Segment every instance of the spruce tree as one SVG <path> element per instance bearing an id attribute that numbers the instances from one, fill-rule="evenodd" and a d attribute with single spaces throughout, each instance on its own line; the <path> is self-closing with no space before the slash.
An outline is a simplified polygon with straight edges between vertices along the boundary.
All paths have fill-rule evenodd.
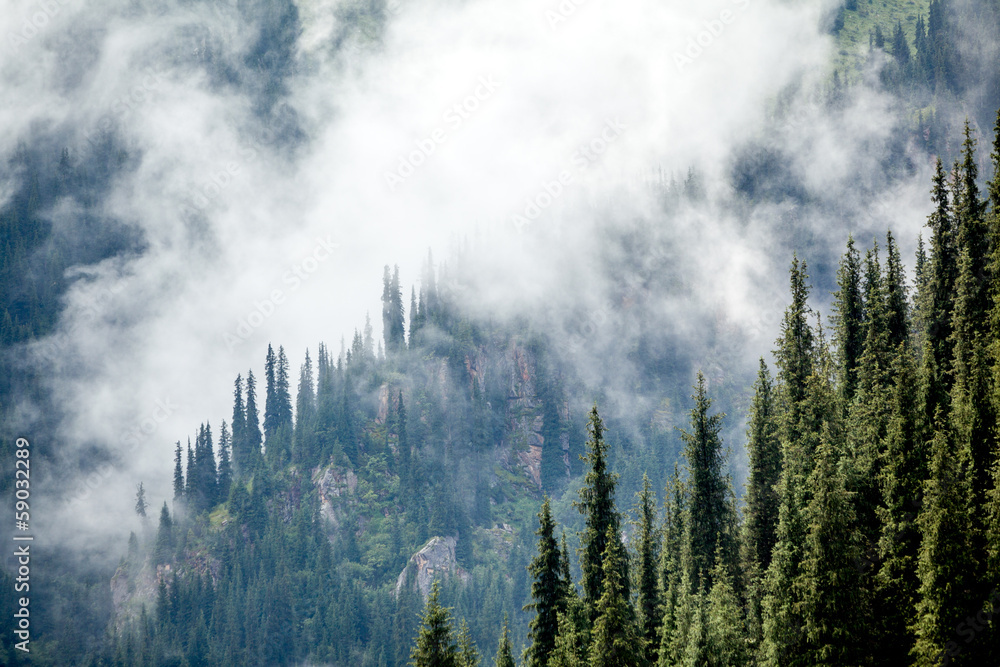
<path id="1" fill-rule="evenodd" d="M 744 539 L 753 567 L 763 573 L 769 565 L 776 540 L 779 505 L 779 500 L 776 487 L 780 478 L 782 460 L 776 425 L 776 416 L 771 377 L 766 364 L 761 357 L 757 380 L 754 386 L 754 396 L 751 404 L 747 434 L 747 450 L 749 461 L 749 472 L 745 496 L 746 508 Z"/>
<path id="2" fill-rule="evenodd" d="M 422 615 L 421 624 L 416 641 L 410 655 L 410 664 L 414 667 L 457 667 L 458 652 L 451 623 L 450 610 L 441 606 L 439 602 L 440 589 L 437 581 L 434 581 Z"/>
<path id="3" fill-rule="evenodd" d="M 246 380 L 245 444 L 246 468 L 246 475 L 252 474 L 260 463 L 261 459 L 262 433 L 261 435 L 259 416 L 256 401 L 256 382 L 251 369 Z"/>
<path id="4" fill-rule="evenodd" d="M 513 658 L 511 641 L 507 619 L 505 614 L 501 635 L 498 642 L 498 648 L 495 656 L 494 667 L 515 667 L 515 663 Z"/>
<path id="5" fill-rule="evenodd" d="M 958 253 L 950 203 L 947 178 L 939 158 L 936 165 L 932 195 L 934 210 L 929 216 L 927 224 L 932 229 L 931 246 L 931 264 L 926 307 L 927 317 L 921 381 L 925 416 L 928 423 L 933 422 L 937 408 L 946 406 L 951 386 L 951 361 L 953 357 L 952 329 L 951 325 L 955 291 L 958 274 Z"/>
<path id="6" fill-rule="evenodd" d="M 659 644 L 659 630 L 662 619 L 662 607 L 657 569 L 660 549 L 660 534 L 656 525 L 656 500 L 648 477 L 644 472 L 643 485 L 637 509 L 639 513 L 636 562 L 638 567 L 636 580 L 637 586 L 637 596 L 636 605 L 638 630 L 645 643 L 645 663 L 652 665 L 656 663 Z"/>
<path id="7" fill-rule="evenodd" d="M 727 479 L 723 472 L 724 457 L 720 435 L 724 414 L 709 415 L 712 402 L 708 397 L 703 374 L 699 370 L 693 396 L 695 405 L 690 412 L 690 431 L 682 431 L 681 435 L 685 445 L 684 455 L 688 470 L 690 496 L 686 526 L 688 532 L 689 562 L 692 586 L 710 588 L 712 583 L 711 572 L 717 550 L 721 549 L 728 555 L 734 554 L 734 514 L 728 498 L 729 490 Z"/>
<path id="8" fill-rule="evenodd" d="M 480 663 L 480 659 L 478 651 L 473 641 L 466 621 L 463 619 L 460 624 L 457 642 L 457 658 L 456 663 L 457 667 L 479 667 Z"/>
<path id="9" fill-rule="evenodd" d="M 916 526 L 917 511 L 922 503 L 922 486 L 927 474 L 927 456 L 924 433 L 920 416 L 914 363 L 910 355 L 901 350 L 897 355 L 893 368 L 894 385 L 891 402 L 891 417 L 887 434 L 885 461 L 880 482 L 883 500 L 879 513 L 881 527 L 878 551 L 880 566 L 875 582 L 874 595 L 875 602 L 874 615 L 878 619 L 876 664 L 894 665 L 897 656 L 908 654 L 913 644 L 913 636 L 908 627 L 916 604 L 918 587 L 917 566 L 921 538 Z"/>
<path id="10" fill-rule="evenodd" d="M 154 564 L 164 563 L 169 561 L 173 552 L 174 545 L 173 524 L 166 502 L 164 500 L 160 515 L 153 555 Z"/>
<path id="11" fill-rule="evenodd" d="M 853 237 L 849 236 L 846 251 L 840 263 L 837 274 L 838 289 L 835 293 L 834 308 L 834 320 L 835 330 L 834 341 L 838 354 L 839 386 L 845 402 L 849 403 L 853 398 L 857 380 L 857 370 L 861 360 L 864 339 L 863 318 L 863 299 L 861 291 L 861 270 L 860 257 L 855 245 Z"/>
<path id="12" fill-rule="evenodd" d="M 246 418 L 246 411 L 243 398 L 243 381 L 241 375 L 238 375 L 235 381 L 234 394 L 234 403 L 232 419 L 232 451 L 233 465 L 237 476 L 244 476 L 249 474 L 250 466 L 247 437 Z"/>
<path id="13" fill-rule="evenodd" d="M 703 621 L 706 664 L 712 667 L 734 667 L 749 664 L 749 658 L 745 636 L 745 626 L 739 599 L 734 589 L 732 576 L 720 551 L 716 556 L 712 579 L 713 585 L 707 596 Z"/>
<path id="14" fill-rule="evenodd" d="M 971 612 L 970 593 L 976 583 L 970 580 L 976 570 L 971 538 L 970 501 L 972 497 L 970 479 L 971 457 L 966 449 L 957 449 L 952 434 L 942 418 L 938 418 L 932 442 L 929 477 L 925 483 L 923 502 L 917 521 L 921 536 L 918 570 L 920 584 L 916 615 L 912 624 L 916 639 L 911 654 L 919 666 L 937 665 L 949 657 L 949 664 L 962 664 L 962 658 L 952 654 L 953 647 L 957 646 L 955 628 Z"/>
<path id="15" fill-rule="evenodd" d="M 178 503 L 182 502 L 185 494 L 185 482 L 182 464 L 182 449 L 179 439 L 176 443 L 174 462 L 175 461 L 173 483 L 173 499 L 176 507 Z"/>
<path id="16" fill-rule="evenodd" d="M 909 305 L 906 286 L 905 269 L 902 264 L 898 247 L 890 230 L 886 236 L 887 255 L 884 282 L 885 316 L 889 350 L 897 350 L 900 345 L 908 341 L 910 328 Z"/>
<path id="17" fill-rule="evenodd" d="M 232 440 L 225 420 L 223 420 L 220 431 L 219 444 L 218 485 L 217 499 L 224 502 L 228 497 L 229 492 L 233 477 L 231 458 L 231 446 Z"/>
<path id="18" fill-rule="evenodd" d="M 524 610 L 531 610 L 536 613 L 529 623 L 529 645 L 526 651 L 524 663 L 528 667 L 547 667 L 548 658 L 553 649 L 558 627 L 557 613 L 564 610 L 564 588 L 559 547 L 554 536 L 555 525 L 551 515 L 550 501 L 546 495 L 539 513 L 538 544 L 538 551 L 528 568 L 533 580 L 531 587 L 532 603 L 525 605 Z"/>
<path id="19" fill-rule="evenodd" d="M 270 343 L 267 349 L 265 364 L 265 401 L 263 427 L 265 442 L 273 437 L 278 427 L 278 406 L 276 382 L 276 356 Z"/>
<path id="20" fill-rule="evenodd" d="M 589 415 L 587 453 L 583 458 L 590 468 L 585 476 L 583 488 L 579 491 L 580 499 L 577 503 L 578 510 L 585 516 L 585 528 L 581 535 L 580 563 L 582 572 L 583 599 L 592 622 L 596 617 L 598 601 L 601 595 L 604 572 L 602 559 L 607 547 L 606 536 L 611 533 L 617 536 L 620 530 L 620 518 L 615 505 L 614 497 L 618 476 L 608 470 L 608 446 L 604 439 L 604 425 L 594 404 Z M 622 583 L 628 596 L 628 577 L 625 576 Z M 627 562 L 621 565 L 627 568 Z"/>
<path id="21" fill-rule="evenodd" d="M 307 348 L 305 355 L 305 359 L 300 369 L 300 375 L 297 389 L 295 418 L 293 459 L 297 462 L 312 467 L 316 462 L 315 439 L 316 419 L 317 408 L 312 362 Z"/>
<path id="22" fill-rule="evenodd" d="M 817 453 L 818 461 L 809 479 L 812 496 L 805 512 L 805 520 L 808 526 L 800 574 L 795 584 L 802 592 L 804 624 L 808 642 L 805 656 L 807 664 L 825 667 L 860 664 L 866 647 L 865 636 L 867 630 L 868 604 L 862 584 L 862 571 L 858 566 L 861 553 L 853 503 L 847 488 L 844 471 L 838 464 L 837 448 L 829 429 L 825 429 Z"/>
<path id="23" fill-rule="evenodd" d="M 645 644 L 635 625 L 634 614 L 629 602 L 627 580 L 627 571 L 624 548 L 614 527 L 609 527 L 605 537 L 605 549 L 602 560 L 603 575 L 601 595 L 595 606 L 596 616 L 593 627 L 589 659 L 589 667 L 638 667 L 644 664 Z"/>

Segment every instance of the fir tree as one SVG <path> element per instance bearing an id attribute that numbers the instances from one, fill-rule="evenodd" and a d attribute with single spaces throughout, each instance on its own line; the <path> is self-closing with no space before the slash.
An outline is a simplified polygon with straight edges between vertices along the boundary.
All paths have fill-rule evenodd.
<path id="1" fill-rule="evenodd" d="M 711 572 L 717 550 L 721 548 L 727 554 L 733 554 L 733 512 L 728 500 L 728 482 L 723 473 L 724 457 L 719 433 L 724 414 L 709 415 L 712 401 L 708 398 L 703 374 L 699 371 L 693 396 L 695 404 L 690 413 L 690 431 L 680 432 L 685 445 L 684 454 L 689 473 L 690 497 L 686 524 L 692 586 L 711 588 Z"/>
<path id="2" fill-rule="evenodd" d="M 901 352 L 895 359 L 893 370 L 892 414 L 888 430 L 884 465 L 880 482 L 883 500 L 879 513 L 881 529 L 878 551 L 880 566 L 875 583 L 875 617 L 879 620 L 876 664 L 894 664 L 896 656 L 908 654 L 913 644 L 913 636 L 908 627 L 918 597 L 917 562 L 920 544 L 920 535 L 916 528 L 916 513 L 922 502 L 922 484 L 927 475 L 925 439 L 920 418 L 915 371 L 910 355 Z"/>
<path id="3" fill-rule="evenodd" d="M 515 664 L 512 652 L 512 648 L 507 619 L 505 615 L 494 663 L 494 667 L 515 667 Z M 435 664 L 447 664 L 443 662 Z"/>
<path id="4" fill-rule="evenodd" d="M 725 564 L 723 555 L 720 551 L 716 556 L 712 579 L 714 584 L 708 594 L 703 622 L 706 660 L 706 664 L 715 667 L 734 667 L 749 664 L 749 659 L 745 638 L 745 629 L 739 601 L 734 589 L 732 576 Z"/>
<path id="5" fill-rule="evenodd" d="M 852 500 L 846 486 L 843 469 L 838 470 L 836 450 L 829 429 L 825 429 L 817 454 L 818 462 L 809 479 L 812 496 L 805 512 L 805 520 L 808 526 L 800 575 L 795 584 L 802 592 L 804 621 L 808 644 L 806 655 L 807 664 L 828 667 L 861 664 L 867 616 L 867 606 L 858 565 L 861 556 Z"/>
<path id="6" fill-rule="evenodd" d="M 175 506 L 183 500 L 185 493 L 185 485 L 184 474 L 182 464 L 182 449 L 179 439 L 176 443 L 175 455 L 174 460 L 175 464 L 174 468 L 173 489 L 174 494 L 173 497 Z"/>
<path id="7" fill-rule="evenodd" d="M 224 502 L 228 497 L 229 492 L 233 477 L 231 457 L 231 446 L 232 440 L 225 420 L 223 420 L 220 431 L 219 444 L 218 485 L 217 499 Z"/>
<path id="8" fill-rule="evenodd" d="M 173 523 L 165 501 L 161 509 L 157 534 L 154 549 L 154 563 L 164 563 L 170 560 L 174 546 Z"/>
<path id="9" fill-rule="evenodd" d="M 456 663 L 457 667 L 479 667 L 480 663 L 480 659 L 478 651 L 473 641 L 466 621 L 462 620 L 458 634 L 457 645 L 457 658 Z"/>
<path id="10" fill-rule="evenodd" d="M 590 667 L 638 667 L 644 664 L 644 641 L 635 626 L 633 610 L 630 606 L 626 581 L 627 571 L 624 549 L 612 525 L 605 535 L 605 549 L 602 560 L 603 574 L 601 595 L 596 605 L 596 618 L 594 622 L 589 660 Z"/>
<path id="11" fill-rule="evenodd" d="M 955 628 L 970 611 L 970 575 L 976 571 L 972 550 L 970 523 L 971 486 L 969 482 L 970 458 L 968 450 L 960 449 L 956 452 L 954 440 L 946 425 L 939 418 L 931 446 L 930 475 L 925 483 L 923 504 L 917 522 L 922 536 L 918 563 L 919 597 L 913 628 L 916 638 L 911 654 L 919 666 L 940 664 L 946 657 L 953 658 L 949 663 L 961 664 L 952 653 L 948 642 L 955 642 Z"/>
<path id="12" fill-rule="evenodd" d="M 300 369 L 300 375 L 297 390 L 294 435 L 294 448 L 293 457 L 296 462 L 315 465 L 315 441 L 316 417 L 317 411 L 312 362 L 307 348 L 305 355 L 305 359 Z"/>
<path id="13" fill-rule="evenodd" d="M 527 667 L 547 667 L 548 658 L 553 649 L 557 630 L 557 614 L 564 609 L 564 595 L 565 591 L 562 575 L 559 547 L 554 536 L 555 525 L 551 515 L 550 501 L 546 495 L 539 513 L 538 544 L 538 552 L 528 568 L 533 580 L 531 587 L 532 603 L 525 605 L 524 609 L 534 611 L 535 615 L 529 623 L 529 645 L 526 651 L 524 663 Z"/>
<path id="14" fill-rule="evenodd" d="M 599 415 L 595 404 L 590 413 L 588 430 L 590 436 L 587 443 L 587 453 L 584 457 L 590 468 L 585 477 L 577 507 L 585 518 L 585 529 L 581 534 L 581 551 L 580 562 L 583 578 L 583 599 L 591 619 L 595 620 L 597 613 L 597 602 L 601 595 L 604 573 L 602 558 L 607 549 L 606 537 L 609 533 L 617 536 L 620 528 L 620 518 L 615 506 L 614 495 L 618 476 L 608 470 L 607 452 L 608 447 L 604 440 L 604 425 Z M 628 598 L 628 575 L 623 578 L 622 584 Z M 628 567 L 624 561 L 621 566 Z"/>
<path id="15" fill-rule="evenodd" d="M 146 511 L 148 507 L 148 503 L 146 499 L 144 487 L 141 481 L 136 488 L 136 502 L 134 508 L 136 513 L 144 524 L 147 520 L 147 515 Z"/>
<path id="16" fill-rule="evenodd" d="M 776 488 L 780 476 L 782 463 L 780 444 L 777 437 L 776 418 L 771 377 L 763 358 L 761 358 L 753 401 L 751 405 L 747 435 L 747 449 L 749 460 L 749 477 L 745 497 L 746 504 L 745 539 L 748 555 L 756 570 L 765 571 L 769 565 L 776 540 L 776 533 L 778 521 L 779 501 Z"/>
<path id="17" fill-rule="evenodd" d="M 260 424 L 256 401 L 256 382 L 251 369 L 247 375 L 246 386 L 245 439 L 246 474 L 250 474 L 255 471 L 261 459 L 262 435 L 260 429 Z"/>
<path id="18" fill-rule="evenodd" d="M 234 394 L 234 403 L 232 419 L 232 454 L 234 470 L 237 475 L 247 475 L 250 471 L 250 463 L 247 438 L 246 412 L 243 397 L 243 383 L 241 375 L 238 375 L 235 381 Z"/>
<path id="19" fill-rule="evenodd" d="M 660 549 L 660 535 L 656 525 L 656 501 L 648 476 L 643 474 L 643 485 L 638 504 L 638 539 L 636 561 L 638 566 L 637 579 L 637 599 L 636 603 L 638 631 L 645 643 L 645 662 L 650 665 L 656 664 L 659 644 L 659 629 L 662 618 L 662 607 L 657 569 Z"/>
<path id="20" fill-rule="evenodd" d="M 841 261 L 837 274 L 838 291 L 835 293 L 834 308 L 835 315 L 834 320 L 835 330 L 834 341 L 838 354 L 839 386 L 845 402 L 849 403 L 853 398 L 857 382 L 857 370 L 861 360 L 864 340 L 863 317 L 863 299 L 861 291 L 861 267 L 859 254 L 855 246 L 853 237 L 849 236 L 846 251 Z"/>
<path id="21" fill-rule="evenodd" d="M 422 615 L 421 626 L 414 646 L 410 655 L 410 664 L 414 667 L 457 667 L 458 651 L 453 634 L 450 611 L 439 604 L 440 589 L 436 580 L 433 585 Z"/>

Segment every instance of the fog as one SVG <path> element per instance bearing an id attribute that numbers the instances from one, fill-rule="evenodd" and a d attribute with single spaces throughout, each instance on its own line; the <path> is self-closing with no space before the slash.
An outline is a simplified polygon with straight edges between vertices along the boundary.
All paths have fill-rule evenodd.
<path id="1" fill-rule="evenodd" d="M 615 363 L 638 331 L 658 328 L 691 351 L 692 371 L 715 363 L 743 378 L 777 336 L 792 250 L 810 262 L 825 287 L 850 231 L 865 245 L 891 227 L 911 268 L 917 233 L 929 210 L 929 158 L 905 144 L 900 150 L 910 169 L 888 175 L 883 167 L 895 130 L 904 122 L 891 97 L 858 86 L 836 106 L 825 104 L 835 40 L 823 29 L 836 2 L 767 0 L 649 1 L 402 0 L 386 5 L 321 1 L 271 7 L 264 3 L 60 2 L 10 3 L 0 27 L 9 38 L 1 71 L 0 150 L 9 155 L 25 141 L 69 146 L 73 158 L 86 161 L 96 136 L 111 132 L 132 157 L 99 201 L 100 215 L 141 232 L 142 250 L 74 270 L 57 331 L 28 350 L 43 367 L 56 403 L 66 410 L 57 444 L 68 470 L 50 478 L 48 508 L 37 514 L 40 531 L 77 548 L 95 549 L 135 521 L 131 499 L 140 480 L 155 508 L 169 495 L 174 444 L 208 418 L 215 428 L 231 414 L 232 381 L 251 366 L 259 376 L 268 342 L 284 345 L 296 370 L 305 349 L 351 337 L 369 312 L 379 331 L 382 266 L 399 264 L 406 298 L 429 248 L 465 280 L 459 296 L 473 312 L 528 316 L 562 342 L 562 353 L 588 382 L 627 395 L 631 362 Z M 792 172 L 794 197 L 748 196 L 735 185 L 741 172 L 773 187 L 775 169 Z M 79 233 L 79 204 L 67 198 L 48 212 L 58 234 Z M 663 206 L 670 181 L 692 173 L 703 186 L 703 195 Z M 69 472 L 104 451 L 108 460 L 86 480 Z M 595 353 L 618 370 L 614 379 L 586 369 Z M 713 321 L 728 335 L 706 348 L 701 328 Z M 764 147 L 777 162 L 774 170 L 748 169 Z M 6 174 L 0 197 L 17 187 L 19 173 Z M 829 304 L 829 289 L 816 289 L 817 306 Z M 458 247 L 465 248 L 465 270 L 453 264 Z M 683 274 L 680 285 L 659 278 Z"/>

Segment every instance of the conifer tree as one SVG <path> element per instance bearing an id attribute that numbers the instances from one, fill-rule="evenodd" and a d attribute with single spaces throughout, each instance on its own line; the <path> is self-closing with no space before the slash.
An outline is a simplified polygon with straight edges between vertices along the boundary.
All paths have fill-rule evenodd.
<path id="1" fill-rule="evenodd" d="M 776 487 L 781 473 L 781 450 L 777 435 L 776 418 L 771 376 L 762 357 L 751 406 L 747 434 L 747 449 L 749 460 L 749 477 L 745 497 L 746 504 L 745 539 L 748 555 L 756 570 L 763 572 L 769 566 L 776 539 L 779 505 L 779 500 Z"/>
<path id="2" fill-rule="evenodd" d="M 260 463 L 261 457 L 262 435 L 260 429 L 260 423 L 256 400 L 256 382 L 251 369 L 246 380 L 245 444 L 246 452 L 246 474 L 252 474 Z"/>
<path id="3" fill-rule="evenodd" d="M 303 463 L 310 466 L 316 463 L 315 441 L 316 419 L 317 408 L 312 363 L 308 349 L 305 354 L 305 359 L 300 369 L 300 375 L 297 389 L 293 457 L 296 462 Z"/>
<path id="4" fill-rule="evenodd" d="M 582 634 L 573 620 L 570 612 L 558 614 L 558 630 L 553 651 L 549 658 L 549 667 L 585 667 L 587 663 L 587 646 Z"/>
<path id="5" fill-rule="evenodd" d="M 441 606 L 439 602 L 440 589 L 437 580 L 432 585 L 431 591 L 425 606 L 418 635 L 410 656 L 412 667 L 457 667 L 458 652 L 451 623 L 450 610 Z"/>
<path id="6" fill-rule="evenodd" d="M 836 446 L 827 427 L 817 451 L 818 461 L 809 479 L 812 495 L 804 516 L 808 526 L 800 575 L 795 584 L 802 591 L 804 624 L 807 638 L 806 664 L 828 667 L 860 664 L 864 647 L 868 604 L 864 594 L 858 565 L 861 555 L 853 504 L 846 486 L 843 469 L 838 469 Z"/>
<path id="7" fill-rule="evenodd" d="M 898 247 L 890 230 L 886 236 L 887 255 L 884 284 L 885 295 L 885 314 L 888 346 L 889 350 L 897 350 L 900 345 L 908 341 L 910 326 L 909 309 L 906 284 L 905 269 L 902 264 Z"/>
<path id="8" fill-rule="evenodd" d="M 225 420 L 223 420 L 220 431 L 219 444 L 218 485 L 217 499 L 224 502 L 228 497 L 229 492 L 233 477 L 231 458 L 231 437 Z"/>
<path id="9" fill-rule="evenodd" d="M 603 574 L 601 595 L 595 606 L 597 612 L 593 627 L 589 661 L 590 667 L 639 667 L 644 664 L 644 642 L 635 625 L 634 614 L 629 602 L 626 580 L 627 572 L 624 549 L 612 525 L 605 535 L 605 549 L 602 560 Z"/>
<path id="10" fill-rule="evenodd" d="M 526 651 L 524 662 L 526 667 L 547 667 L 548 658 L 553 649 L 558 628 L 557 613 L 565 610 L 564 587 L 559 547 L 554 536 L 555 523 L 552 518 L 549 499 L 546 495 L 539 513 L 538 544 L 538 551 L 528 568 L 533 580 L 531 587 L 532 603 L 525 605 L 524 610 L 532 610 L 536 613 L 529 623 L 529 645 Z"/>
<path id="11" fill-rule="evenodd" d="M 501 635 L 498 643 L 498 647 L 494 662 L 494 667 L 515 667 L 515 663 L 513 658 L 511 641 L 507 619 L 505 614 Z"/>
<path id="12" fill-rule="evenodd" d="M 263 433 L 265 441 L 273 437 L 278 427 L 278 406 L 276 380 L 276 356 L 269 342 L 265 363 L 265 401 L 263 427 Z"/>
<path id="13" fill-rule="evenodd" d="M 861 270 L 860 257 L 855 245 L 853 237 L 849 236 L 846 251 L 840 263 L 837 274 L 838 289 L 835 293 L 834 308 L 835 315 L 834 320 L 835 330 L 834 341 L 838 354 L 838 363 L 839 383 L 841 393 L 847 403 L 852 400 L 857 382 L 857 370 L 861 360 L 864 340 L 863 317 L 863 300 L 861 290 Z"/>
<path id="14" fill-rule="evenodd" d="M 645 643 L 645 663 L 652 665 L 656 663 L 659 644 L 659 630 L 662 619 L 662 607 L 657 569 L 660 549 L 660 535 L 656 525 L 656 500 L 648 476 L 644 473 L 642 490 L 639 497 L 638 510 L 638 539 L 636 561 L 638 567 L 637 576 L 637 598 L 636 602 L 638 631 Z"/>
<path id="15" fill-rule="evenodd" d="M 885 461 L 880 482 L 883 500 L 879 513 L 881 528 L 878 550 L 880 565 L 874 588 L 875 618 L 879 620 L 876 664 L 893 665 L 897 656 L 908 654 L 914 639 L 908 627 L 917 599 L 917 562 L 920 545 L 920 535 L 916 527 L 916 513 L 921 504 L 923 482 L 927 475 L 925 436 L 920 418 L 915 369 L 910 355 L 900 351 L 895 360 L 893 370 L 894 384 L 891 403 L 892 414 L 887 434 Z"/>
<path id="16" fill-rule="evenodd" d="M 929 477 L 925 483 L 923 503 L 917 520 L 921 535 L 918 569 L 920 584 L 916 616 L 912 624 L 916 639 L 911 654 L 919 666 L 940 664 L 947 657 L 951 658 L 949 642 L 955 642 L 955 627 L 971 612 L 970 589 L 976 583 L 969 578 L 977 571 L 972 550 L 970 523 L 971 486 L 969 482 L 970 456 L 967 449 L 956 449 L 953 437 L 943 419 L 938 418 L 932 442 Z M 959 664 L 960 659 L 950 661 Z"/>
<path id="17" fill-rule="evenodd" d="M 176 443 L 175 455 L 174 459 L 175 463 L 174 469 L 173 488 L 174 495 L 173 496 L 175 506 L 184 499 L 185 491 L 185 482 L 182 464 L 182 449 L 179 439 Z"/>
<path id="18" fill-rule="evenodd" d="M 690 413 L 690 431 L 682 431 L 681 435 L 685 445 L 684 455 L 688 469 L 690 497 L 686 522 L 691 580 L 692 586 L 711 588 L 711 572 L 717 550 L 721 549 L 726 554 L 734 554 L 734 514 L 728 498 L 728 481 L 723 472 L 724 458 L 720 433 L 724 414 L 709 415 L 712 401 L 708 397 L 703 374 L 699 371 L 693 396 L 695 404 Z"/>
<path id="19" fill-rule="evenodd" d="M 170 560 L 174 545 L 173 524 L 166 502 L 164 500 L 160 515 L 157 534 L 154 549 L 154 563 L 164 563 Z"/>
<path id="20" fill-rule="evenodd" d="M 457 658 L 456 663 L 457 667 L 479 667 L 480 663 L 480 659 L 478 651 L 473 641 L 466 621 L 463 619 L 460 624 L 457 642 Z"/>
<path id="21" fill-rule="evenodd" d="M 585 518 L 585 529 L 581 534 L 581 547 L 580 562 L 583 579 L 583 599 L 592 622 L 597 616 L 597 602 L 601 595 L 604 573 L 602 558 L 607 549 L 606 536 L 610 533 L 618 536 L 620 528 L 620 519 L 615 504 L 614 496 L 618 475 L 608 470 L 608 446 L 604 439 L 604 426 L 595 404 L 589 414 L 587 453 L 583 458 L 589 466 L 577 506 Z M 628 596 L 628 578 L 627 573 L 622 582 L 627 600 Z M 623 560 L 622 567 L 628 568 Z"/>
<path id="22" fill-rule="evenodd" d="M 241 375 L 238 375 L 235 381 L 234 394 L 234 403 L 232 419 L 232 454 L 234 470 L 237 475 L 247 475 L 250 469 L 247 438 L 246 417 L 246 411 L 243 398 L 243 381 Z"/>
<path id="23" fill-rule="evenodd" d="M 951 388 L 951 361 L 953 357 L 953 345 L 951 337 L 951 326 L 955 289 L 958 276 L 958 254 L 946 175 L 939 158 L 936 165 L 932 198 L 935 207 L 928 219 L 928 226 L 932 229 L 931 246 L 931 264 L 926 305 L 927 318 L 921 382 L 922 388 L 925 418 L 929 423 L 933 423 L 936 409 L 947 405 L 947 397 Z"/>
<path id="24" fill-rule="evenodd" d="M 713 585 L 707 596 L 703 622 L 706 660 L 706 664 L 715 667 L 734 667 L 748 664 L 749 660 L 745 638 L 745 627 L 738 597 L 734 589 L 732 576 L 720 551 L 716 556 L 712 579 Z"/>

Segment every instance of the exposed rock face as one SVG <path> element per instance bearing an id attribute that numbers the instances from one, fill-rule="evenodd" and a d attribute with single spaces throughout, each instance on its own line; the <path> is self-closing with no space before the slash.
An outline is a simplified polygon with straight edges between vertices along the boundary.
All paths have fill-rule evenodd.
<path id="1" fill-rule="evenodd" d="M 464 583 L 468 578 L 468 573 L 458 565 L 455 555 L 455 547 L 457 543 L 457 538 L 452 536 L 445 537 L 435 536 L 430 539 L 418 552 L 414 554 L 397 579 L 396 594 L 398 595 L 409 579 L 411 584 L 415 583 L 425 601 L 428 597 L 434 580 L 457 574 Z"/>
<path id="2" fill-rule="evenodd" d="M 336 528 L 340 527 L 343 511 L 340 506 L 347 500 L 347 496 L 352 496 L 356 490 L 358 479 L 354 471 L 336 466 L 329 466 L 318 470 L 313 474 L 313 482 L 319 492 L 321 505 L 320 511 L 323 518 L 328 521 Z"/>

